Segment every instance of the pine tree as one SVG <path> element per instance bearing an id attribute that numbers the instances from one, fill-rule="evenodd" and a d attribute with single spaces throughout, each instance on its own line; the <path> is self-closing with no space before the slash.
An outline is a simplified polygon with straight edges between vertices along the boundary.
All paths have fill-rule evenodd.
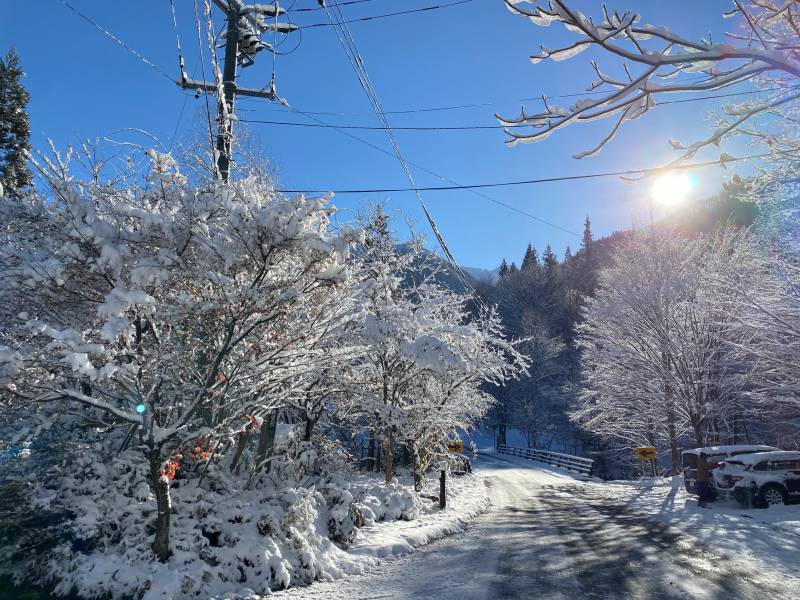
<path id="1" fill-rule="evenodd" d="M 508 270 L 508 274 L 510 275 L 514 275 L 518 273 L 519 271 L 518 267 L 516 266 L 515 262 L 512 262 Z"/>
<path id="2" fill-rule="evenodd" d="M 30 96 L 21 83 L 21 79 L 24 75 L 16 53 L 12 48 L 4 59 L 0 57 L 0 192 L 10 196 L 17 196 L 32 183 L 32 177 L 26 163 L 26 154 L 30 147 L 30 126 L 26 109 Z"/>
<path id="3" fill-rule="evenodd" d="M 592 295 L 595 289 L 597 280 L 597 262 L 593 239 L 593 235 L 591 229 L 591 222 L 588 213 L 584 225 L 584 229 L 581 247 L 581 259 L 579 267 L 580 272 L 579 277 L 581 288 L 584 294 Z"/>
<path id="4" fill-rule="evenodd" d="M 550 275 L 555 272 L 558 265 L 558 260 L 551 248 L 550 244 L 548 244 L 545 251 L 543 255 L 543 263 L 547 274 Z"/>
<path id="5" fill-rule="evenodd" d="M 538 255 L 536 249 L 529 243 L 526 250 L 522 263 L 521 268 L 522 271 L 527 271 L 536 268 L 539 264 L 538 259 Z"/>
<path id="6" fill-rule="evenodd" d="M 501 278 L 505 277 L 508 273 L 509 271 L 509 267 L 504 257 L 499 268 L 499 274 L 500 278 Z"/>

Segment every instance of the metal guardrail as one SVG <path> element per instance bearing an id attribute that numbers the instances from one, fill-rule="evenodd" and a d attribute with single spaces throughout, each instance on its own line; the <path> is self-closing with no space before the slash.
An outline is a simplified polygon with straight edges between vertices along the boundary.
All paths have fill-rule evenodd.
<path id="1" fill-rule="evenodd" d="M 513 456 L 522 457 L 567 469 L 585 475 L 590 475 L 593 464 L 593 459 L 574 456 L 560 453 L 529 448 L 521 448 L 504 445 L 499 445 L 497 449 L 499 454 L 505 454 Z"/>

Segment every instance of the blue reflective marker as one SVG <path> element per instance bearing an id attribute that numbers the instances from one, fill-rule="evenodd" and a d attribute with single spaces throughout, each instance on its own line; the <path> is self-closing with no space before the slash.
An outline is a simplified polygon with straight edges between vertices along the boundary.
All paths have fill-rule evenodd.
<path id="1" fill-rule="evenodd" d="M 137 413 L 141 413 L 140 414 L 145 412 L 146 408 L 145 404 L 138 404 L 136 407 L 136 408 Z"/>

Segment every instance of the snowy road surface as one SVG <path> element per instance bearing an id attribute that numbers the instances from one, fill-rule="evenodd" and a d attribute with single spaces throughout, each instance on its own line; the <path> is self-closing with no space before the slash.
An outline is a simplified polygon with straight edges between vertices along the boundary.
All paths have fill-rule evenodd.
<path id="1" fill-rule="evenodd" d="M 800 599 L 800 586 L 795 573 L 776 576 L 775 565 L 759 565 L 750 558 L 710 547 L 691 534 L 663 523 L 647 513 L 630 509 L 617 495 L 604 493 L 607 486 L 580 483 L 562 475 L 484 455 L 478 463 L 490 489 L 492 508 L 464 533 L 435 542 L 411 555 L 387 561 L 378 571 L 278 593 L 279 598 L 330 599 L 450 598 L 459 599 L 670 599 L 674 598 L 743 599 Z M 775 551 L 800 566 L 800 536 L 774 534 Z M 733 535 L 746 536 L 747 530 Z"/>

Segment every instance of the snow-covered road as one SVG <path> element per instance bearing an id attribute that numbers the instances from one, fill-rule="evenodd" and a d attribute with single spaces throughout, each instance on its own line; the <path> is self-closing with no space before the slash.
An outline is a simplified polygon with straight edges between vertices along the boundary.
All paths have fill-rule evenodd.
<path id="1" fill-rule="evenodd" d="M 581 598 L 660 599 L 675 598 L 742 599 L 800 599 L 800 587 L 794 573 L 787 573 L 785 578 L 775 576 L 775 565 L 762 565 L 706 544 L 690 532 L 668 525 L 648 513 L 631 509 L 618 494 L 608 493 L 608 486 L 579 482 L 554 472 L 484 455 L 478 463 L 490 489 L 493 507 L 463 534 L 437 541 L 411 555 L 387 561 L 380 569 L 367 574 L 278 593 L 281 598 L 334 599 L 443 598 L 474 599 L 536 598 L 540 599 Z M 800 564 L 800 536 L 775 535 L 776 550 L 796 565 Z"/>

